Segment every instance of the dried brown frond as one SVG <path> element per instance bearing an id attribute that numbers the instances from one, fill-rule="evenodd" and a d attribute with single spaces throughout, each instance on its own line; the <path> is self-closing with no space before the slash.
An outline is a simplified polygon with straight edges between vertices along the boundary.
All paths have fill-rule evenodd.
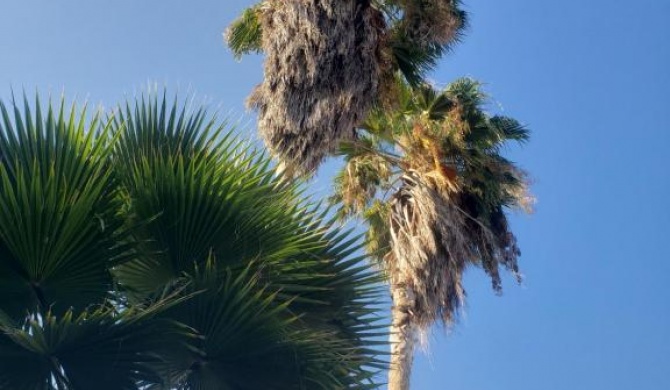
<path id="1" fill-rule="evenodd" d="M 512 200 L 512 206 L 528 214 L 532 214 L 534 211 L 534 207 L 536 202 L 536 198 L 530 191 L 529 187 L 531 183 L 526 172 L 518 168 L 512 166 L 510 169 L 512 173 L 517 179 L 517 183 L 513 184 L 504 185 L 503 188 Z"/>
<path id="2" fill-rule="evenodd" d="M 511 232 L 503 208 L 499 207 L 487 215 L 482 215 L 478 197 L 461 189 L 455 190 L 437 186 L 430 174 L 411 171 L 403 177 L 404 184 L 391 200 L 390 231 L 391 249 L 386 258 L 386 266 L 393 285 L 402 286 L 412 293 L 412 320 L 420 327 L 427 327 L 438 319 L 448 324 L 452 322 L 465 297 L 462 281 L 463 272 L 468 264 L 480 265 L 490 275 L 495 291 L 501 291 L 499 267 L 504 267 L 519 277 L 517 261 L 520 254 L 515 237 Z"/>
<path id="3" fill-rule="evenodd" d="M 398 80 L 398 76 L 395 71 L 395 60 L 392 47 L 389 42 L 390 35 L 386 33 L 384 34 L 379 34 L 378 59 L 379 71 L 378 94 L 378 105 L 385 110 L 390 111 L 398 108 L 400 104 L 400 90 L 401 86 Z"/>
<path id="4" fill-rule="evenodd" d="M 409 132 L 399 137 L 399 143 L 402 147 L 405 155 L 405 165 L 410 169 L 421 174 L 424 180 L 431 183 L 432 187 L 437 189 L 441 192 L 453 192 L 458 190 L 459 186 L 459 179 L 456 170 L 447 164 L 447 160 L 442 146 L 444 139 L 451 136 L 452 130 L 444 126 L 440 126 L 431 121 L 418 119 L 415 123 L 411 132 Z"/>
<path id="5" fill-rule="evenodd" d="M 378 97 L 379 81 L 384 61 L 380 61 L 380 41 L 385 29 L 383 16 L 366 1 L 354 0 L 266 0 L 261 9 L 260 19 L 263 33 L 262 44 L 265 54 L 264 79 L 249 98 L 248 105 L 258 111 L 260 132 L 272 154 L 301 174 L 313 172 L 327 155 L 335 150 L 340 142 L 353 137 L 355 127 L 363 120 Z"/>
<path id="6" fill-rule="evenodd" d="M 412 40 L 420 44 L 427 45 L 435 43 L 441 45 L 447 45 L 453 42 L 457 39 L 459 32 L 465 25 L 464 14 L 458 9 L 456 0 L 405 0 L 404 4 L 405 16 L 404 14 L 405 26 L 407 33 Z"/>
<path id="7" fill-rule="evenodd" d="M 412 293 L 412 308 L 413 322 L 421 327 L 427 327 L 438 319 L 451 323 L 457 308 L 463 303 L 464 293 L 462 285 L 462 274 L 466 264 L 472 258 L 471 243 L 465 233 L 466 217 L 444 193 L 426 184 L 420 175 L 413 173 L 404 177 L 404 184 L 391 201 L 390 231 L 391 235 L 391 250 L 387 257 L 387 265 L 392 284 L 403 286 Z"/>

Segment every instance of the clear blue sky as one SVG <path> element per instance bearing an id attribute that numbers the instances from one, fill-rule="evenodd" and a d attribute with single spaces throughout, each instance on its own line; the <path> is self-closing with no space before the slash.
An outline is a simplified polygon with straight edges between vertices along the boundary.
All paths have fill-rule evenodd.
<path id="1" fill-rule="evenodd" d="M 536 215 L 512 219 L 523 250 L 521 263 L 526 279 L 521 287 L 506 279 L 504 296 L 498 298 L 490 290 L 488 281 L 478 272 L 467 274 L 468 306 L 460 324 L 448 334 L 438 328 L 432 333 L 429 354 L 417 357 L 412 389 L 497 390 L 670 389 L 670 259 L 665 240 L 670 244 L 670 170 L 670 118 L 668 114 L 670 83 L 670 0 L 508 1 L 464 0 L 473 17 L 469 36 L 431 77 L 441 84 L 465 74 L 484 81 L 505 113 L 526 122 L 533 131 L 533 139 L 524 149 L 510 149 L 511 157 L 533 174 L 538 202 Z M 221 32 L 249 0 L 113 0 L 5 0 L 0 10 L 0 97 L 7 99 L 11 87 L 76 97 L 109 106 L 151 82 L 196 93 L 224 111 L 243 115 L 243 99 L 262 76 L 260 57 L 251 57 L 237 63 L 222 43 Z M 328 186 L 326 171 L 313 186 L 314 192 L 325 192 Z"/>

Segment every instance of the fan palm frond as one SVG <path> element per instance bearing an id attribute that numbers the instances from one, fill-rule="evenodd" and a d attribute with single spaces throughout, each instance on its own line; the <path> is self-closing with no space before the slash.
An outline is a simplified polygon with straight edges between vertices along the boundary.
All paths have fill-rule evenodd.
<path id="1" fill-rule="evenodd" d="M 0 383 L 3 388 L 20 389 L 107 389 L 111 390 L 126 389 L 137 389 L 145 385 L 163 381 L 149 364 L 162 360 L 155 352 L 169 346 L 173 349 L 182 349 L 184 343 L 194 336 L 190 330 L 173 322 L 156 319 L 156 315 L 183 299 L 172 295 L 164 298 L 147 307 L 137 307 L 120 312 L 108 305 L 93 307 L 75 314 L 71 309 L 59 316 L 50 311 L 34 314 L 19 326 L 4 321 L 0 323 Z"/>
<path id="2" fill-rule="evenodd" d="M 329 229 L 322 209 L 300 198 L 301 185 L 276 176 L 267 158 L 222 129 L 224 125 L 207 125 L 213 122 L 203 111 L 185 115 L 181 123 L 199 123 L 169 131 L 160 123 L 170 123 L 176 109 L 162 109 L 167 104 L 154 95 L 130 114 L 119 114 L 117 124 L 126 123 L 117 150 L 117 161 L 129 202 L 129 212 L 140 221 L 147 221 L 136 230 L 135 237 L 140 249 L 134 260 L 115 268 L 114 272 L 121 288 L 136 300 L 147 300 L 167 283 L 193 277 L 198 269 L 205 269 L 208 259 L 213 256 L 220 273 L 241 272 L 249 266 L 264 297 L 272 297 L 273 304 L 300 319 L 291 326 L 306 334 L 316 329 L 329 335 L 317 338 L 331 343 L 319 353 L 332 353 L 342 364 L 338 372 L 327 371 L 340 381 L 355 383 L 353 378 L 370 377 L 370 372 L 383 365 L 372 339 L 381 331 L 371 305 L 378 296 L 378 278 L 352 254 L 359 248 L 357 239 Z M 203 119 L 195 122 L 190 115 Z"/>
<path id="3" fill-rule="evenodd" d="M 238 60 L 243 55 L 253 53 L 258 53 L 262 51 L 262 27 L 259 18 L 260 7 L 257 5 L 244 10 L 242 15 L 229 26 L 224 35 L 224 39 L 235 56 Z"/>
<path id="4" fill-rule="evenodd" d="M 118 201 L 115 182 L 109 158 L 111 154 L 110 128 L 102 123 L 98 112 L 89 121 L 85 109 L 78 113 L 75 105 L 68 112 L 63 101 L 56 107 L 49 103 L 44 115 L 40 102 L 36 100 L 34 116 L 26 99 L 22 113 L 16 103 L 12 104 L 12 116 L 5 104 L 0 102 L 2 121 L 0 125 L 0 244 L 0 290 L 4 299 L 0 300 L 0 309 L 16 320 L 20 320 L 33 310 L 51 311 L 59 314 L 73 307 L 80 310 L 92 303 L 101 303 L 112 288 L 112 277 L 108 271 L 109 267 L 120 262 L 128 249 L 123 243 L 128 233 L 119 214 L 122 204 Z"/>
<path id="5" fill-rule="evenodd" d="M 342 353 L 352 346 L 343 339 L 329 330 L 302 326 L 299 322 L 305 321 L 297 314 L 289 314 L 289 301 L 278 304 L 279 298 L 276 293 L 269 293 L 264 286 L 264 281 L 255 271 L 253 262 L 241 271 L 223 270 L 212 256 L 208 261 L 196 269 L 185 292 L 196 294 L 193 298 L 174 306 L 163 314 L 166 319 L 175 320 L 199 332 L 187 351 L 175 350 L 177 354 L 164 353 L 165 361 L 152 365 L 167 378 L 172 378 L 170 386 L 177 388 L 202 389 L 226 388 L 237 389 L 260 389 L 341 388 L 353 383 L 349 378 L 361 378 L 352 369 L 353 363 Z"/>
<path id="6" fill-rule="evenodd" d="M 358 254 L 362 244 L 358 237 L 331 227 L 326 210 L 302 197 L 303 185 L 276 175 L 268 158 L 235 136 L 228 126 L 199 109 L 191 110 L 153 94 L 126 104 L 106 120 L 71 110 L 49 108 L 43 117 L 39 101 L 34 116 L 27 103 L 22 110 L 14 105 L 14 116 L 0 104 L 0 304 L 0 388 L 75 390 L 79 389 L 376 388 L 375 374 L 385 367 L 379 336 L 385 334 L 374 305 L 379 293 L 379 279 Z M 256 375 L 259 370 L 272 373 L 271 377 Z"/>

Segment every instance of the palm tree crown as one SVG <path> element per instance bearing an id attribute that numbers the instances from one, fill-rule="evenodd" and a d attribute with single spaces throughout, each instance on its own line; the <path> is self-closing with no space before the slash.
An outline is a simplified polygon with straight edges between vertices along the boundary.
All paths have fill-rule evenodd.
<path id="1" fill-rule="evenodd" d="M 0 389 L 255 389 L 374 388 L 373 374 L 384 366 L 375 348 L 378 329 L 372 304 L 378 293 L 378 280 L 356 256 L 357 240 L 325 223 L 319 207 L 302 199 L 300 186 L 275 176 L 266 157 L 248 146 L 203 110 L 190 111 L 152 95 L 136 103 L 124 105 L 109 117 L 49 104 L 44 111 L 38 100 L 33 114 L 28 103 L 22 108 L 0 104 L 0 367 Z"/>
<path id="2" fill-rule="evenodd" d="M 266 54 L 264 80 L 250 96 L 249 105 L 258 111 L 260 132 L 272 154 L 278 158 L 289 172 L 311 174 L 326 156 L 338 149 L 340 142 L 352 139 L 355 127 L 362 123 L 375 102 L 387 102 L 394 95 L 395 74 L 398 70 L 413 86 L 422 81 L 423 75 L 449 47 L 457 41 L 466 23 L 466 17 L 457 0 L 303 0 L 287 1 L 265 0 L 248 9 L 228 30 L 225 38 L 236 56 L 251 52 L 262 52 Z"/>
<path id="3" fill-rule="evenodd" d="M 501 155 L 501 148 L 509 141 L 525 142 L 529 136 L 527 130 L 512 118 L 491 115 L 482 111 L 486 98 L 477 82 L 470 79 L 459 79 L 440 92 L 426 84 L 414 90 L 401 83 L 396 110 L 375 109 L 361 127 L 357 138 L 342 148 L 347 163 L 336 179 L 336 192 L 332 201 L 341 205 L 340 217 L 363 216 L 368 223 L 368 253 L 375 254 L 390 283 L 394 302 L 392 332 L 410 344 L 402 351 L 395 345 L 394 358 L 409 356 L 404 364 L 411 364 L 411 343 L 417 331 L 424 330 L 438 320 L 451 323 L 465 296 L 462 280 L 463 271 L 470 264 L 482 267 L 491 278 L 494 290 L 501 291 L 499 268 L 503 266 L 519 278 L 517 259 L 520 252 L 506 216 L 506 208 L 520 208 L 529 212 L 533 202 L 527 191 L 526 174 Z"/>
<path id="4" fill-rule="evenodd" d="M 241 18 L 233 23 L 225 36 L 236 57 L 249 52 L 263 52 L 266 57 L 263 83 L 251 95 L 250 103 L 259 113 L 259 129 L 271 153 L 278 158 L 288 174 L 311 175 L 327 155 L 342 152 L 348 162 L 338 177 L 333 202 L 340 205 L 340 217 L 362 216 L 368 221 L 368 252 L 376 256 L 390 283 L 393 302 L 392 357 L 389 385 L 390 390 L 407 390 L 415 333 L 438 321 L 451 323 L 465 296 L 461 280 L 465 268 L 471 264 L 482 267 L 490 276 L 495 291 L 501 291 L 500 267 L 508 269 L 519 278 L 517 260 L 520 252 L 505 215 L 508 208 L 530 209 L 532 198 L 527 194 L 527 175 L 502 156 L 501 149 L 508 141 L 525 142 L 529 134 L 515 119 L 487 114 L 484 109 L 485 98 L 478 83 L 464 78 L 438 92 L 425 82 L 425 75 L 442 55 L 458 42 L 468 22 L 459 0 L 265 0 L 245 11 Z"/>

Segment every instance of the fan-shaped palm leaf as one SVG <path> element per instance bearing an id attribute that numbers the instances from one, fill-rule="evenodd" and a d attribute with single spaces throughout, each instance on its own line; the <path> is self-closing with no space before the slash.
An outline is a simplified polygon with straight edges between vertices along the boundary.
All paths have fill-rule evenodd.
<path id="1" fill-rule="evenodd" d="M 111 144 L 107 140 L 109 133 L 108 127 L 100 125 L 100 116 L 96 112 L 89 122 L 85 109 L 78 113 L 74 105 L 68 113 L 63 102 L 56 108 L 49 104 L 45 117 L 37 100 L 34 117 L 26 100 L 23 112 L 14 103 L 12 116 L 5 104 L 0 102 L 2 117 L 0 129 L 0 294 L 5 298 L 0 301 L 0 309 L 18 321 L 34 310 L 50 310 L 55 313 L 62 313 L 71 307 L 82 309 L 92 303 L 101 303 L 112 288 L 112 277 L 107 269 L 120 261 L 127 248 L 123 244 L 123 238 L 127 233 L 119 214 L 121 204 L 116 197 L 115 182 L 109 162 Z"/>
<path id="2" fill-rule="evenodd" d="M 152 95 L 136 104 L 128 104 L 102 123 L 100 117 L 48 109 L 44 118 L 39 108 L 33 118 L 27 105 L 11 117 L 3 105 L 0 138 L 0 351 L 0 387 L 16 389 L 80 389 L 363 388 L 376 387 L 372 377 L 383 364 L 376 349 L 380 328 L 372 305 L 378 294 L 378 279 L 355 255 L 360 241 L 346 232 L 330 229 L 323 210 L 301 198 L 301 186 L 274 175 L 267 158 L 247 146 L 202 110 L 190 111 Z M 256 375 L 261 370 L 271 376 Z"/>
<path id="3" fill-rule="evenodd" d="M 329 346 L 320 349 L 319 361 L 330 353 L 340 366 L 325 358 L 331 368 L 323 366 L 321 371 L 330 373 L 336 380 L 350 385 L 361 384 L 370 376 L 369 370 L 382 365 L 376 358 L 378 352 L 369 348 L 380 327 L 369 316 L 374 313 L 369 304 L 377 297 L 377 279 L 367 267 L 361 265 L 361 259 L 350 255 L 358 249 L 358 240 L 328 229 L 318 208 L 301 200 L 299 186 L 274 176 L 268 160 L 223 130 L 223 125 L 216 125 L 200 111 L 184 115 L 183 120 L 169 120 L 182 116 L 175 102 L 169 109 L 164 102 L 152 97 L 132 110 L 127 108 L 117 116 L 117 124 L 126 123 L 117 150 L 117 164 L 122 172 L 132 215 L 141 220 L 149 220 L 135 234 L 141 248 L 137 259 L 115 268 L 115 274 L 122 288 L 141 301 L 149 297 L 166 284 L 184 277 L 192 277 L 197 269 L 203 268 L 210 255 L 215 258 L 219 272 L 242 271 L 252 264 L 252 274 L 265 297 L 272 296 L 273 305 L 284 308 L 283 315 L 297 330 L 326 332 L 329 337 L 315 337 L 329 342 Z M 171 126 L 170 123 L 194 123 L 194 126 Z M 149 135 L 157 132 L 163 136 Z"/>
<path id="4" fill-rule="evenodd" d="M 111 390 L 134 389 L 147 384 L 158 383 L 162 380 L 150 366 L 163 359 L 156 351 L 184 349 L 184 343 L 194 336 L 189 329 L 172 321 L 156 319 L 156 314 L 181 301 L 173 295 L 161 299 L 147 307 L 140 306 L 120 312 L 110 305 L 102 305 L 75 314 L 71 309 L 59 317 L 51 312 L 34 314 L 21 325 L 0 321 L 0 385 L 4 388 L 18 389 L 60 389 L 81 390 L 94 388 Z"/>

